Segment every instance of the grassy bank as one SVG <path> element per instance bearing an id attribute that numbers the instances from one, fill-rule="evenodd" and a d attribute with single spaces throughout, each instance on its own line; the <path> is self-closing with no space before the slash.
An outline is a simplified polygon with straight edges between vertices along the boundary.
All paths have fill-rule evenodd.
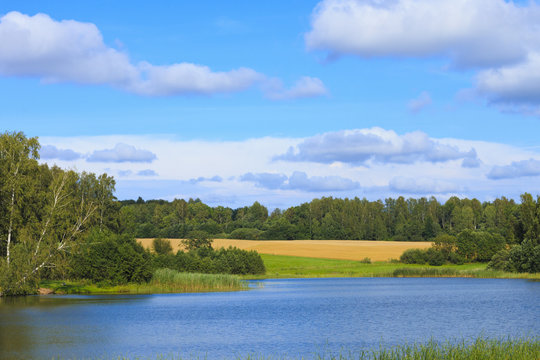
<path id="1" fill-rule="evenodd" d="M 51 289 L 56 294 L 142 294 L 165 293 L 209 292 L 216 291 L 234 291 L 247 289 L 247 284 L 236 275 L 214 274 L 182 273 L 168 269 L 159 269 L 154 272 L 151 282 L 139 284 L 134 283 L 122 285 L 117 285 L 97 284 L 82 280 L 78 281 L 44 281 L 39 284 L 43 288 Z"/>
<path id="2" fill-rule="evenodd" d="M 540 279 L 540 274 L 507 273 L 498 271 L 486 270 L 486 264 L 480 263 L 457 265 L 432 266 L 386 262 L 374 262 L 369 264 L 356 261 L 286 256 L 261 254 L 267 270 L 265 275 L 250 278 L 291 278 L 314 277 L 465 277 L 488 278 L 511 278 Z"/>

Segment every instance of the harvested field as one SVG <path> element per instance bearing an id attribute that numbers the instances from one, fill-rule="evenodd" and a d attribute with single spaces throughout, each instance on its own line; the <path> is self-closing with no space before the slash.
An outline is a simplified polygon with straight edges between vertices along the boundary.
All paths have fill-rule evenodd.
<path id="1" fill-rule="evenodd" d="M 357 260 L 361 260 L 367 257 L 374 261 L 386 261 L 390 259 L 398 259 L 405 250 L 413 248 L 427 248 L 431 246 L 431 242 L 406 242 L 384 241 L 348 240 L 296 240 L 292 241 L 278 240 L 259 241 L 251 240 L 215 239 L 213 243 L 213 248 L 227 247 L 231 246 L 247 250 L 255 250 L 261 254 L 282 255 L 305 257 L 334 259 Z M 169 239 L 175 252 L 181 248 L 181 239 Z M 146 248 L 151 248 L 153 239 L 136 239 Z"/>

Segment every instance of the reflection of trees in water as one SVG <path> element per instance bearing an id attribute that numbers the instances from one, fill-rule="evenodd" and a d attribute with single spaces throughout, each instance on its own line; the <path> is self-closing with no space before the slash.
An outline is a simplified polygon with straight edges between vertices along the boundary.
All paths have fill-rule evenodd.
<path id="1" fill-rule="evenodd" d="M 22 357 L 22 352 L 32 348 L 32 337 L 33 325 L 31 324 L 32 318 L 32 314 L 23 310 L 29 306 L 33 306 L 39 303 L 38 297 L 8 297 L 6 298 L 0 298 L 0 359 L 5 358 L 13 358 Z"/>
<path id="2" fill-rule="evenodd" d="M 61 348 L 67 344 L 84 343 L 84 334 L 66 331 L 66 323 L 71 322 L 69 312 L 63 314 L 55 313 L 58 308 L 72 307 L 78 311 L 77 307 L 93 304 L 122 304 L 128 301 L 132 302 L 138 300 L 142 301 L 148 298 L 143 296 L 127 296 L 117 295 L 89 296 L 73 295 L 69 296 L 53 295 L 51 296 L 36 296 L 0 297 L 0 359 L 45 358 L 48 354 L 38 353 L 44 349 L 44 343 L 46 349 L 56 348 L 59 353 L 50 355 L 54 357 L 61 353 Z"/>

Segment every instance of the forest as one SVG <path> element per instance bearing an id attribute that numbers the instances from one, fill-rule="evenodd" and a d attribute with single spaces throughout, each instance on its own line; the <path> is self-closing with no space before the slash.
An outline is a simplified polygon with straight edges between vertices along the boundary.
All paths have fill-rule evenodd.
<path id="1" fill-rule="evenodd" d="M 251 274 L 264 273 L 264 265 L 258 254 L 236 249 L 213 250 L 211 246 L 211 238 L 226 237 L 240 239 L 346 239 L 414 241 L 426 240 L 435 242 L 431 250 L 403 254 L 402 262 L 438 264 L 449 262 L 459 263 L 491 260 L 490 266 L 507 271 L 540 272 L 540 198 L 524 192 L 519 203 L 504 197 L 488 202 L 452 197 L 442 204 L 434 198 L 407 199 L 403 198 L 370 201 L 366 199 L 342 199 L 326 197 L 283 210 L 275 209 L 270 214 L 266 207 L 257 202 L 243 208 L 210 207 L 198 199 L 148 200 L 143 199 L 118 201 L 114 196 L 115 180 L 106 174 L 79 173 L 38 163 L 40 146 L 37 138 L 28 138 L 20 132 L 0 134 L 0 288 L 4 294 L 33 293 L 42 279 L 79 278 L 115 283 L 148 281 L 156 268 L 167 267 L 179 271 L 215 273 Z M 145 251 L 135 238 L 185 238 L 187 251 L 175 254 L 163 243 L 156 241 L 153 252 Z"/>

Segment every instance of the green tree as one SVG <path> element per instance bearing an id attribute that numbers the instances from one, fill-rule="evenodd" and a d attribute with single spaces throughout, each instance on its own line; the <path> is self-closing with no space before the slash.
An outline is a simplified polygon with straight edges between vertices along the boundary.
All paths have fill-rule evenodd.
<path id="1" fill-rule="evenodd" d="M 17 229 L 19 229 L 22 223 L 22 214 L 24 206 L 23 195 L 28 191 L 35 186 L 35 177 L 37 173 L 38 165 L 36 160 L 40 158 L 38 152 L 40 146 L 37 138 L 28 138 L 21 132 L 5 132 L 0 137 L 0 194 L 1 208 L 5 209 L 3 216 L 6 222 L 2 227 L 2 240 L 5 241 L 5 255 L 8 268 L 11 261 L 11 249 L 16 237 Z"/>
<path id="2" fill-rule="evenodd" d="M 160 238 L 155 238 L 152 243 L 152 246 L 156 254 L 161 255 L 172 254 L 173 250 L 170 241 L 166 239 Z"/>
<path id="3" fill-rule="evenodd" d="M 195 250 L 200 249 L 211 249 L 213 240 L 212 240 L 207 232 L 201 231 L 196 230 L 189 233 L 186 239 L 182 240 L 182 244 L 187 251 Z"/>

